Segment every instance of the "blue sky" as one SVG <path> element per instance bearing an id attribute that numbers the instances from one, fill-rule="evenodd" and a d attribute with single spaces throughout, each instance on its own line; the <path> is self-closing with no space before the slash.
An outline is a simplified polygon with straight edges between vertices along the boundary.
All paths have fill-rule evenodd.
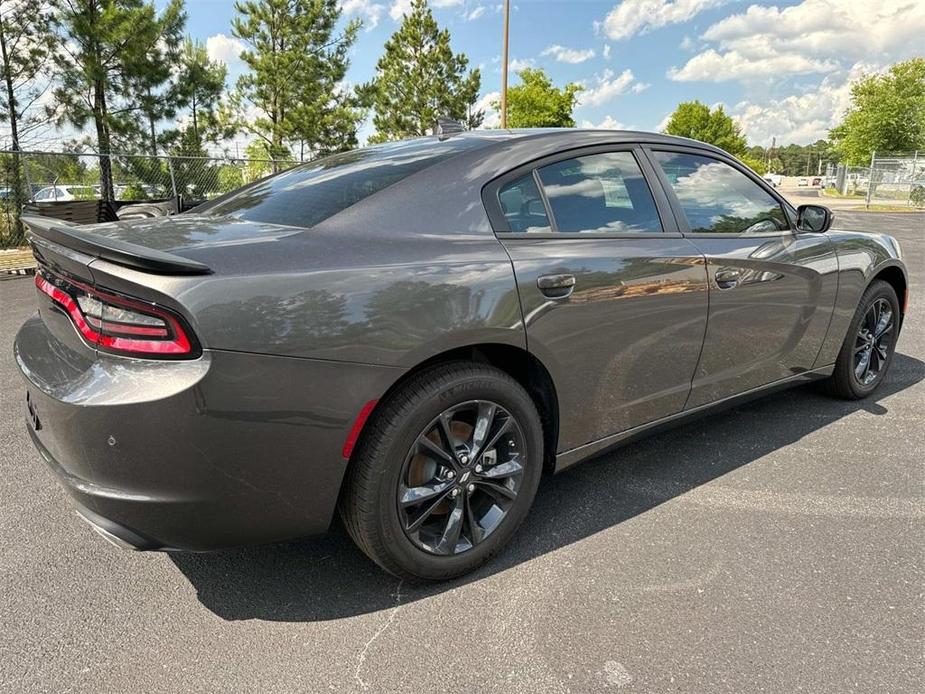
<path id="1" fill-rule="evenodd" d="M 765 4 L 743 0 L 512 0 L 511 33 L 512 68 L 531 64 L 545 69 L 556 83 L 581 82 L 586 88 L 575 114 L 578 125 L 658 130 L 679 101 L 698 99 L 711 105 L 721 104 L 739 122 L 751 143 L 769 145 L 773 136 L 780 143 L 808 143 L 825 136 L 850 104 L 850 82 L 862 74 L 883 70 L 895 61 L 925 55 L 925 0 L 789 0 Z M 502 21 L 500 0 L 429 0 L 439 24 L 450 29 L 454 50 L 466 53 L 472 65 L 482 68 L 482 96 L 486 105 L 499 94 Z M 386 39 L 395 31 L 408 0 L 340 0 L 345 19 L 359 16 L 365 25 L 352 51 L 349 83 L 370 80 Z M 232 35 L 233 0 L 186 0 L 189 34 L 205 42 L 212 57 L 228 63 L 229 87 L 244 68 L 237 56 L 241 45 Z M 368 123 L 360 130 L 361 141 L 372 131 Z M 489 111 L 486 126 L 497 123 L 497 115 Z M 56 140 L 70 134 L 58 131 Z M 155 0 L 160 8 L 167 0 Z"/>
<path id="2" fill-rule="evenodd" d="M 511 55 L 513 68 L 529 64 L 544 68 L 559 85 L 574 80 L 587 86 L 575 118 L 580 125 L 657 130 L 679 102 L 692 99 L 723 105 L 739 121 L 751 142 L 767 145 L 775 135 L 779 142 L 810 142 L 824 136 L 849 104 L 849 81 L 862 73 L 881 70 L 896 61 L 925 53 L 925 2 L 918 0 L 800 0 L 764 4 L 730 0 L 516 0 L 512 2 Z M 450 28 L 454 50 L 467 53 L 472 65 L 482 67 L 482 91 L 487 104 L 500 88 L 500 48 L 502 25 L 499 0 L 430 0 L 439 24 Z M 340 0 L 346 17 L 360 17 L 366 24 L 354 48 L 348 80 L 353 83 L 369 80 L 388 36 L 396 29 L 407 0 Z M 230 28 L 234 4 L 221 0 L 188 0 L 189 32 L 208 43 L 211 55 L 227 62 L 232 76 L 242 70 Z M 487 125 L 496 122 L 490 112 Z"/>

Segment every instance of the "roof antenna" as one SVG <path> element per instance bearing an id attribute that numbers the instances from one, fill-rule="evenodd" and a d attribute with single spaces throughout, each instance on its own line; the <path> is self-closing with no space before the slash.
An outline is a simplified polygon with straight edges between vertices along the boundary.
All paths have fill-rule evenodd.
<path id="1" fill-rule="evenodd" d="M 466 129 L 459 121 L 448 117 L 438 117 L 434 128 L 433 133 L 440 141 L 445 140 L 454 135 L 465 131 Z"/>

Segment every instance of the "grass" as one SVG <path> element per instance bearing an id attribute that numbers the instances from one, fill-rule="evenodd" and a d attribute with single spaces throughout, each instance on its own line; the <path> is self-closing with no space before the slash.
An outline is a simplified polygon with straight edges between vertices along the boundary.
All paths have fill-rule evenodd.
<path id="1" fill-rule="evenodd" d="M 859 197 L 864 198 L 866 195 L 866 191 L 855 190 L 853 193 L 842 194 L 834 188 L 828 187 L 823 189 L 823 195 L 836 198 L 847 199 Z"/>
<path id="2" fill-rule="evenodd" d="M 906 205 L 872 204 L 868 207 L 864 205 L 848 208 L 851 211 L 891 212 L 910 213 L 917 213 L 925 212 L 925 208 Z"/>

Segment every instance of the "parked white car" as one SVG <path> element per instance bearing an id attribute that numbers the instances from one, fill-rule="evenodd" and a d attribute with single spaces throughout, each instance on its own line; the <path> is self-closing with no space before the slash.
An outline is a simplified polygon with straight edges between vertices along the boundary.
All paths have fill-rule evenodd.
<path id="1" fill-rule="evenodd" d="M 808 178 L 804 177 L 800 177 L 802 178 L 799 178 L 798 183 L 797 182 L 798 187 L 808 187 L 809 183 Z"/>
<path id="2" fill-rule="evenodd" d="M 99 197 L 99 188 L 95 186 L 69 185 L 57 185 L 46 187 L 38 191 L 32 199 L 36 202 L 69 201 L 81 199 L 91 199 Z"/>

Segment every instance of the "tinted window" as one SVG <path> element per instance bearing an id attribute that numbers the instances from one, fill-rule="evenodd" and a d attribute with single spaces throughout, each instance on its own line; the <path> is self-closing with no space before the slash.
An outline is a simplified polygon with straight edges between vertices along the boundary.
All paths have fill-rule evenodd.
<path id="1" fill-rule="evenodd" d="M 549 232 L 550 228 L 544 205 L 532 173 L 530 173 L 501 187 L 499 191 L 499 199 L 502 209 L 511 231 L 516 232 Z"/>
<path id="2" fill-rule="evenodd" d="M 664 172 L 678 199 L 693 232 L 734 233 L 755 233 L 782 230 L 788 228 L 787 220 L 778 201 L 747 176 L 731 166 L 712 158 L 684 153 L 654 152 L 654 156 Z"/>
<path id="3" fill-rule="evenodd" d="M 262 180 L 194 210 L 197 214 L 228 215 L 244 220 L 307 227 L 313 226 L 381 190 L 423 169 L 460 152 L 484 146 L 488 141 L 480 138 L 458 137 L 444 141 L 428 138 L 398 142 L 355 150 L 323 158 Z"/>
<path id="4" fill-rule="evenodd" d="M 563 232 L 660 232 L 662 228 L 650 190 L 631 151 L 589 155 L 559 162 L 538 170 L 558 231 Z"/>

